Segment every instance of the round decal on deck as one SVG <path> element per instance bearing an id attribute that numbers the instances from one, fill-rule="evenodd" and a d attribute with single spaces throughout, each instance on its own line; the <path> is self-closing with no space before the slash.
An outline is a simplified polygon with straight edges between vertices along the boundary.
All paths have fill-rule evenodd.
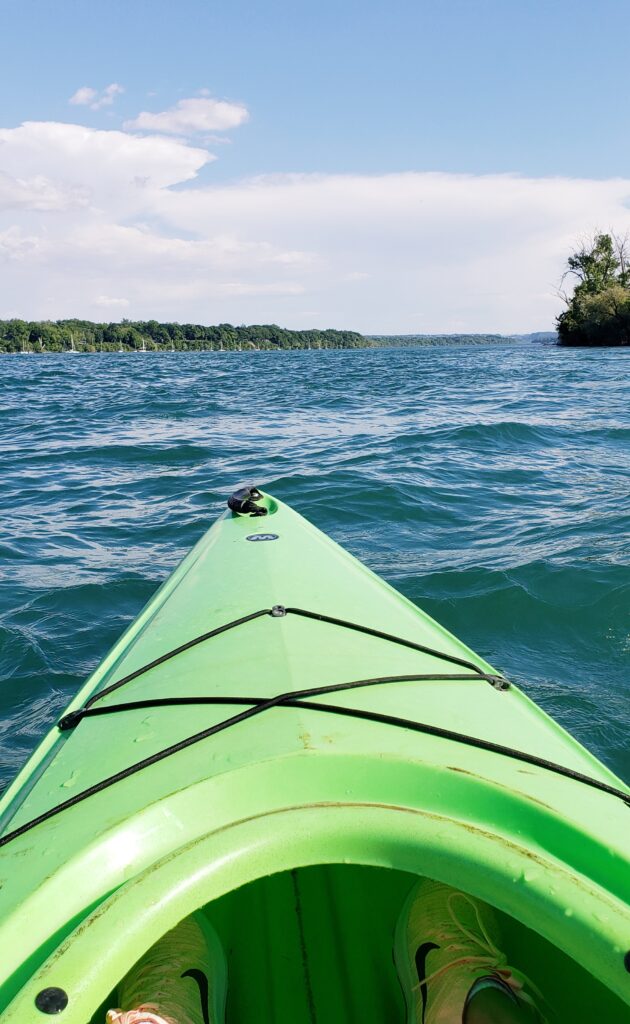
<path id="1" fill-rule="evenodd" d="M 256 534 L 249 535 L 245 538 L 249 541 L 257 542 L 262 541 L 273 541 L 279 539 L 279 535 L 272 533 L 260 533 Z"/>

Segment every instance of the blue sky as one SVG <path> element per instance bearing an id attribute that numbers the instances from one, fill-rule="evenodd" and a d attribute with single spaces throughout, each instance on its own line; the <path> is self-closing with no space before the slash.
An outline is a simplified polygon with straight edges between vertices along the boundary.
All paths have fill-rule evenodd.
<path id="1" fill-rule="evenodd" d="M 627 229 L 630 138 L 625 122 L 630 4 L 607 0 L 600 4 L 499 0 L 376 3 L 200 2 L 3 0 L 0 17 L 3 38 L 0 173 L 5 173 L 5 203 L 0 190 L 0 258 L 12 264 L 0 280 L 0 315 L 162 316 L 177 319 L 272 319 L 292 326 L 335 325 L 375 331 L 538 329 L 550 326 L 559 303 L 554 293 L 567 244 L 597 227 Z M 102 177 L 102 147 L 122 152 L 135 147 L 134 180 L 149 180 L 155 168 L 157 193 L 139 203 L 119 202 L 125 182 Z M 182 120 L 149 120 L 190 100 L 223 104 L 227 122 L 205 132 Z M 142 279 L 137 231 L 162 285 L 156 289 Z M 65 248 L 72 237 L 83 254 L 80 292 L 61 286 L 80 272 Z M 458 245 L 456 210 L 464 207 L 462 240 L 477 262 L 447 257 Z M 472 282 L 488 281 L 483 295 L 454 301 L 453 291 Z M 494 283 L 494 267 L 504 266 L 511 241 L 515 261 L 512 286 L 506 276 Z M 25 121 L 52 126 L 36 143 L 17 127 Z M 291 212 L 293 230 L 270 217 L 282 198 Z M 114 271 L 117 233 L 126 270 L 121 280 Z M 98 260 L 98 225 L 102 228 L 110 264 Z M 171 193 L 191 192 L 185 213 Z M 61 127 L 70 123 L 87 129 L 81 139 Z M 87 87 L 91 101 L 68 103 Z M 405 231 L 404 200 L 415 211 Z M 184 287 L 196 266 L 198 289 Z M 93 189 L 90 158 L 101 184 Z M 343 296 L 339 276 L 353 284 Z M 199 218 L 191 207 L 193 193 L 199 201 Z M 348 234 L 360 226 L 355 249 Z M 523 259 L 528 292 L 523 303 Z M 116 198 L 106 217 L 107 196 Z"/>

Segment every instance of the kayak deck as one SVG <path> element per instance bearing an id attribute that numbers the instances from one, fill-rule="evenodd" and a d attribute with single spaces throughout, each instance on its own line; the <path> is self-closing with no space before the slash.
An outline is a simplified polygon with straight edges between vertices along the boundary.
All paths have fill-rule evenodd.
<path id="1" fill-rule="evenodd" d="M 475 665 L 478 671 L 496 675 L 491 666 L 295 513 L 271 500 L 271 515 L 264 518 L 230 517 L 219 521 L 150 603 L 92 677 L 71 709 L 96 699 L 98 708 L 148 699 L 161 700 L 181 696 L 219 699 L 220 695 L 265 698 L 289 691 L 375 677 L 402 676 L 401 682 L 352 691 L 326 701 L 394 716 L 403 706 L 407 717 L 446 728 L 546 758 L 615 786 L 617 779 L 514 687 L 499 695 L 484 681 L 439 678 L 445 674 L 470 676 L 471 669 L 336 624 L 293 614 L 282 617 L 258 613 L 278 606 L 352 623 L 418 644 Z M 229 704 L 202 707 L 152 707 L 128 710 L 114 718 L 85 718 L 75 730 L 50 734 L 43 746 L 55 748 L 40 782 L 31 763 L 2 800 L 3 808 L 19 793 L 10 822 L 12 831 L 78 793 L 195 733 L 202 714 L 204 726 L 212 727 L 233 713 Z M 100 698 L 99 692 L 194 638 L 232 624 L 238 624 L 185 651 Z M 290 734 L 308 735 L 313 714 L 292 711 Z M 209 772 L 207 761 L 201 759 L 201 778 Z M 417 673 L 438 677 L 415 682 Z M 340 724 L 328 722 L 325 729 L 338 729 Z M 269 543 L 251 540 L 269 536 Z M 21 785 L 28 774 L 29 787 Z"/>

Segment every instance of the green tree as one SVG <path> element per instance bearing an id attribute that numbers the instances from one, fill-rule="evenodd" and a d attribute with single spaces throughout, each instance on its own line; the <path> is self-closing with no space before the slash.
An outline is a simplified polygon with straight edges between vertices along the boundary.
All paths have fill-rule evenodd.
<path id="1" fill-rule="evenodd" d="M 560 291 L 568 307 L 556 318 L 560 344 L 586 346 L 617 346 L 630 344 L 630 266 L 628 240 L 611 234 L 598 233 L 568 258 L 563 281 L 569 276 L 578 279 L 571 297 Z"/>
<path id="2" fill-rule="evenodd" d="M 616 252 L 613 237 L 609 234 L 597 234 L 592 241 L 586 243 L 575 253 L 568 258 L 565 276 L 572 275 L 578 278 L 578 282 L 575 291 L 579 293 L 593 294 L 602 290 L 615 282 L 620 268 L 620 261 Z"/>

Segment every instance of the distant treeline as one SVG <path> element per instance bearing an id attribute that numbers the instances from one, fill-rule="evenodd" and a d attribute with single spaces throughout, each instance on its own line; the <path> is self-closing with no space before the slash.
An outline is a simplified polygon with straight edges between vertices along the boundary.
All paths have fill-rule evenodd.
<path id="1" fill-rule="evenodd" d="M 77 319 L 50 321 L 29 321 L 11 319 L 0 322 L 0 353 L 92 352 L 148 351 L 234 351 L 387 347 L 456 345 L 482 345 L 554 338 L 553 334 L 510 336 L 494 334 L 378 335 L 365 336 L 357 332 L 330 329 L 293 331 L 274 325 L 239 325 L 223 324 L 208 326 L 195 324 L 161 323 L 154 320 L 99 323 Z"/>
<path id="2" fill-rule="evenodd" d="M 370 342 L 357 332 L 328 329 L 320 330 L 292 331 L 273 325 L 233 326 L 227 323 L 215 326 L 123 320 L 119 323 L 98 323 L 76 319 L 30 322 L 17 319 L 0 321 L 0 352 L 10 353 L 29 352 L 88 352 L 197 350 L 204 351 L 267 350 L 309 348 L 352 348 L 368 346 Z"/>
<path id="3" fill-rule="evenodd" d="M 380 346 L 431 346 L 460 344 L 465 345 L 480 345 L 511 342 L 517 340 L 516 338 L 493 334 L 446 334 L 444 335 L 420 335 L 368 336 L 368 341 Z"/>

